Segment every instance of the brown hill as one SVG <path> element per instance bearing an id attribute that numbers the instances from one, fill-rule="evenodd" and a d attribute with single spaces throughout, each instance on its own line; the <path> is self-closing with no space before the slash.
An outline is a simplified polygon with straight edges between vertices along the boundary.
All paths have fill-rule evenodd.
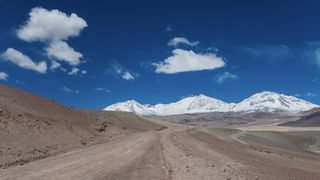
<path id="1" fill-rule="evenodd" d="M 278 119 L 286 119 L 293 118 L 287 115 L 267 112 L 254 112 L 250 113 L 236 112 L 211 112 L 209 113 L 184 114 L 179 115 L 159 116 L 154 116 L 150 117 L 150 118 L 159 120 L 188 125 L 195 126 L 210 126 L 212 125 L 216 127 L 236 126 L 247 125 L 250 123 L 269 123 Z"/>
<path id="2" fill-rule="evenodd" d="M 0 167 L 4 168 L 13 165 L 21 164 L 55 154 L 90 145 L 108 141 L 137 132 L 141 132 L 151 130 L 157 130 L 163 127 L 141 118 L 133 114 L 124 112 L 111 112 L 82 110 L 66 107 L 51 101 L 30 93 L 21 91 L 4 85 L 0 85 Z"/>
<path id="3" fill-rule="evenodd" d="M 310 114 L 303 116 L 299 119 L 295 121 L 292 121 L 281 124 L 283 126 L 287 126 L 304 127 L 320 127 L 320 110 L 318 109 L 313 109 Z"/>

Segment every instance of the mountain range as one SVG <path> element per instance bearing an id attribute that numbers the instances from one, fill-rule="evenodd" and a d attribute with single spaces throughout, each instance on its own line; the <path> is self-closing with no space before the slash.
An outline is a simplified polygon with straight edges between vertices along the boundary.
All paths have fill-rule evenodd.
<path id="1" fill-rule="evenodd" d="M 187 97 L 175 102 L 167 104 L 145 105 L 141 104 L 134 100 L 128 100 L 130 101 L 115 103 L 103 109 L 109 111 L 125 111 L 134 113 L 140 115 L 156 115 L 160 116 L 180 114 L 207 113 L 205 112 L 279 112 L 292 113 L 304 111 L 309 110 L 316 107 L 320 106 L 298 98 L 293 96 L 289 96 L 269 91 L 262 91 L 264 92 L 257 93 L 242 101 L 238 103 L 229 103 L 210 97 L 206 96 L 202 94 L 194 96 Z"/>

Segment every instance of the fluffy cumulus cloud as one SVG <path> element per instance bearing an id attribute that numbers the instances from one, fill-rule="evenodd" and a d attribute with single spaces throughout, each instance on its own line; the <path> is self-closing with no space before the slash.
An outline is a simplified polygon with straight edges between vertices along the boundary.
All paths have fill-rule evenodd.
<path id="1" fill-rule="evenodd" d="M 8 74 L 4 72 L 0 72 L 0 80 L 7 80 L 9 76 Z"/>
<path id="2" fill-rule="evenodd" d="M 168 46 L 173 47 L 177 47 L 181 45 L 187 45 L 193 47 L 193 46 L 197 46 L 199 43 L 199 41 L 196 41 L 192 42 L 187 39 L 188 38 L 182 37 L 175 37 L 168 42 Z"/>
<path id="3" fill-rule="evenodd" d="M 71 66 L 75 66 L 79 64 L 80 64 L 80 58 L 84 57 L 83 56 L 81 53 L 76 51 L 65 42 L 63 41 L 55 41 L 51 43 L 50 43 L 48 47 L 46 48 L 45 49 L 48 56 L 52 58 L 55 58 L 56 60 L 65 61 L 71 65 Z"/>
<path id="4" fill-rule="evenodd" d="M 53 10 L 49 10 L 39 7 L 35 7 L 37 8 L 33 8 L 29 14 L 29 18 L 24 25 L 21 26 L 17 31 L 17 36 L 22 40 L 29 42 L 34 42 L 38 41 L 43 42 L 48 46 L 44 49 L 47 55 L 50 59 L 57 61 L 63 61 L 67 62 L 70 66 L 76 66 L 81 63 L 81 59 L 83 55 L 75 50 L 66 42 L 69 38 L 79 36 L 81 32 L 84 28 L 88 26 L 85 20 L 73 13 L 70 15 L 55 9 Z"/>
<path id="5" fill-rule="evenodd" d="M 226 81 L 227 80 L 233 80 L 238 79 L 238 76 L 234 74 L 227 72 L 225 72 L 222 74 L 217 75 L 216 79 L 217 83 L 222 83 Z"/>
<path id="6" fill-rule="evenodd" d="M 35 7 L 37 8 L 33 8 L 29 14 L 29 18 L 26 23 L 17 30 L 17 34 L 20 39 L 30 42 L 37 41 L 65 40 L 66 40 L 70 37 L 74 37 L 79 35 L 82 29 L 88 26 L 85 20 L 73 13 L 70 16 L 56 9 L 52 10 L 48 10 L 40 7 Z"/>
<path id="7" fill-rule="evenodd" d="M 152 64 L 156 67 L 155 73 L 159 73 L 172 74 L 177 73 L 194 71 L 211 70 L 219 68 L 224 66 L 225 64 L 223 58 L 219 57 L 215 54 L 211 53 L 199 54 L 196 53 L 191 50 L 176 49 L 172 51 L 173 55 L 167 58 L 164 61 L 157 63 Z"/>
<path id="8" fill-rule="evenodd" d="M 38 63 L 35 62 L 30 58 L 19 51 L 12 48 L 8 48 L 6 51 L 1 54 L 1 57 L 5 60 L 9 61 L 17 65 L 22 68 L 36 71 L 40 73 L 46 73 L 47 69 L 47 65 L 46 62 L 42 61 Z"/>

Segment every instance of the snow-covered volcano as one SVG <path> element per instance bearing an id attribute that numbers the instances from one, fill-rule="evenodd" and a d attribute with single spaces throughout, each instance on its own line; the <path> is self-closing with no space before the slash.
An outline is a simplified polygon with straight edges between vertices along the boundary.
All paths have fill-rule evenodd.
<path id="1" fill-rule="evenodd" d="M 266 91 L 259 93 L 255 94 L 244 100 L 238 103 L 227 103 L 217 99 L 200 94 L 201 95 L 187 97 L 182 99 L 177 102 L 166 104 L 157 104 L 153 106 L 149 105 L 143 105 L 133 100 L 118 103 L 108 106 L 103 110 L 114 111 L 123 111 L 132 112 L 136 114 L 143 115 L 167 115 L 182 114 L 193 113 L 216 112 L 258 112 L 256 111 L 265 112 L 298 112 L 308 110 L 319 106 L 293 96 L 289 96 L 268 91 Z"/>
<path id="2" fill-rule="evenodd" d="M 113 104 L 105 108 L 104 110 L 109 111 L 120 111 L 131 112 L 140 115 L 158 115 L 157 112 L 151 110 L 147 105 L 143 105 L 139 103 L 134 100 L 129 100 L 125 102 L 121 102 Z"/>
<path id="3" fill-rule="evenodd" d="M 305 111 L 319 106 L 306 101 L 301 99 L 299 99 L 293 96 L 288 96 L 283 94 L 279 94 L 274 92 L 268 91 L 263 91 L 263 92 L 255 94 L 237 104 L 236 105 L 233 109 L 233 111 L 253 111 L 274 112 L 278 111 L 287 112 L 294 112 Z"/>
<path id="4" fill-rule="evenodd" d="M 220 112 L 229 111 L 231 107 L 234 104 L 230 104 L 217 99 L 200 94 L 201 95 L 195 96 L 187 97 L 180 100 L 180 101 L 168 104 L 158 104 L 154 106 L 150 106 L 149 109 L 161 115 L 185 114 L 188 113 L 210 112 L 215 112 L 219 111 Z"/>

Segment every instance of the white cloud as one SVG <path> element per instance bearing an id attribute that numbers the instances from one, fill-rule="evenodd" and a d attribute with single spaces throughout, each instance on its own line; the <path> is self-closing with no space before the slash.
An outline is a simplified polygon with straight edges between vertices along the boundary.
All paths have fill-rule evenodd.
<path id="1" fill-rule="evenodd" d="M 16 80 L 14 81 L 18 84 L 22 84 L 20 85 L 25 84 L 24 82 L 17 80 Z"/>
<path id="2" fill-rule="evenodd" d="M 76 66 L 81 63 L 80 59 L 84 56 L 79 52 L 75 51 L 72 47 L 70 47 L 66 41 L 71 37 L 79 36 L 81 32 L 84 28 L 88 26 L 85 20 L 73 13 L 70 15 L 55 9 L 53 10 L 48 10 L 40 7 L 32 8 L 29 14 L 29 18 L 24 25 L 21 26 L 17 31 L 17 36 L 22 40 L 29 42 L 34 42 L 39 41 L 44 42 L 48 45 L 45 49 L 47 56 L 53 60 L 64 61 L 72 66 Z"/>
<path id="3" fill-rule="evenodd" d="M 68 63 L 72 66 L 76 66 L 81 63 L 80 58 L 84 57 L 83 56 L 81 53 L 76 51 L 65 42 L 63 41 L 54 41 L 49 44 L 49 45 L 45 50 L 47 54 L 50 58 L 54 58 L 57 60 L 64 61 Z"/>
<path id="4" fill-rule="evenodd" d="M 4 72 L 0 72 L 0 80 L 7 80 L 9 76 L 8 74 Z"/>
<path id="5" fill-rule="evenodd" d="M 239 50 L 244 52 L 254 58 L 264 59 L 268 60 L 272 62 L 278 60 L 286 58 L 291 54 L 292 50 L 292 49 L 285 45 L 281 44 L 277 44 L 275 45 L 259 45 L 252 47 L 240 47 Z"/>
<path id="6" fill-rule="evenodd" d="M 68 72 L 68 75 L 77 75 L 80 70 L 81 69 L 76 68 L 72 68 L 70 72 Z"/>
<path id="7" fill-rule="evenodd" d="M 60 63 L 56 61 L 52 61 L 51 63 L 50 70 L 54 70 L 60 68 L 61 68 L 61 64 Z"/>
<path id="8" fill-rule="evenodd" d="M 82 29 L 88 26 L 85 20 L 73 13 L 70 16 L 56 9 L 52 10 L 48 10 L 40 7 L 35 7 L 37 8 L 33 8 L 29 14 L 29 18 L 26 23 L 17 30 L 17 36 L 21 39 L 28 42 L 39 41 L 65 40 L 66 40 L 70 37 L 75 37 L 79 35 Z"/>
<path id="9" fill-rule="evenodd" d="M 126 80 L 134 80 L 135 78 L 135 76 L 129 72 L 127 71 L 126 71 L 122 73 L 121 77 Z"/>
<path id="10" fill-rule="evenodd" d="M 54 70 L 58 69 L 66 73 L 68 71 L 60 65 L 62 64 L 58 62 L 53 60 L 52 62 L 51 60 L 51 64 L 50 69 L 52 71 L 56 71 Z"/>
<path id="11" fill-rule="evenodd" d="M 139 74 L 135 73 L 132 72 L 127 70 L 121 65 L 115 61 L 115 62 L 112 63 L 110 68 L 106 69 L 105 72 L 105 73 L 109 73 L 114 75 L 115 77 L 124 79 L 125 80 L 133 80 L 138 77 L 139 77 Z"/>
<path id="12" fill-rule="evenodd" d="M 1 54 L 2 58 L 15 64 L 21 67 L 22 68 L 36 71 L 40 73 L 46 73 L 47 67 L 47 66 L 46 62 L 42 61 L 37 64 L 38 63 L 36 63 L 26 55 L 25 55 L 19 51 L 12 48 L 8 48 L 4 53 Z"/>
<path id="13" fill-rule="evenodd" d="M 318 65 L 320 68 L 320 42 L 318 41 L 309 41 L 311 42 L 306 42 L 305 44 L 305 48 L 303 56 L 303 58 L 307 59 L 309 61 L 314 64 Z"/>
<path id="14" fill-rule="evenodd" d="M 112 92 L 108 89 L 102 88 L 98 88 L 94 89 L 97 91 L 101 91 L 106 93 L 110 93 Z"/>
<path id="15" fill-rule="evenodd" d="M 199 41 L 196 41 L 192 42 L 187 39 L 188 38 L 182 37 L 175 37 L 168 42 L 168 46 L 174 47 L 178 47 L 180 45 L 187 45 L 193 47 L 193 46 L 197 46 L 199 43 Z"/>
<path id="16" fill-rule="evenodd" d="M 74 75 L 78 75 L 79 73 L 83 74 L 83 75 L 87 73 L 88 72 L 84 70 L 80 70 L 79 68 L 74 67 L 74 69 L 73 67 L 69 73 L 68 71 L 68 75 L 71 75 L 69 76 Z"/>
<path id="17" fill-rule="evenodd" d="M 314 97 L 318 95 L 315 93 L 309 92 L 305 95 L 309 97 Z"/>
<path id="18" fill-rule="evenodd" d="M 64 86 L 63 89 L 64 91 L 72 93 L 77 93 L 77 95 L 80 91 L 78 90 L 74 90 Z"/>
<path id="19" fill-rule="evenodd" d="M 308 41 L 310 42 L 305 42 L 305 49 L 302 57 L 310 62 L 310 63 L 315 64 L 320 67 L 320 42 L 318 41 Z M 318 80 L 313 81 L 314 82 Z"/>
<path id="20" fill-rule="evenodd" d="M 152 64 L 156 67 L 155 73 L 159 73 L 172 74 L 176 73 L 185 72 L 195 71 L 210 70 L 216 69 L 224 66 L 225 64 L 223 58 L 219 57 L 215 54 L 212 53 L 198 54 L 190 50 L 189 50 L 176 49 L 172 51 L 173 55 L 167 58 L 164 61 L 157 63 Z"/>
<path id="21" fill-rule="evenodd" d="M 317 48 L 314 52 L 314 57 L 316 64 L 320 66 L 320 48 Z"/>
<path id="22" fill-rule="evenodd" d="M 228 72 L 224 72 L 224 73 L 217 76 L 216 79 L 217 83 L 221 83 L 220 84 L 227 80 L 233 80 L 238 79 L 238 76 L 234 74 Z"/>
<path id="23" fill-rule="evenodd" d="M 87 71 L 85 70 L 81 70 L 82 75 L 83 74 L 87 74 Z"/>
<path id="24" fill-rule="evenodd" d="M 170 25 L 168 26 L 167 26 L 165 30 L 167 31 L 165 32 L 169 32 L 173 31 L 173 29 L 171 25 Z"/>

